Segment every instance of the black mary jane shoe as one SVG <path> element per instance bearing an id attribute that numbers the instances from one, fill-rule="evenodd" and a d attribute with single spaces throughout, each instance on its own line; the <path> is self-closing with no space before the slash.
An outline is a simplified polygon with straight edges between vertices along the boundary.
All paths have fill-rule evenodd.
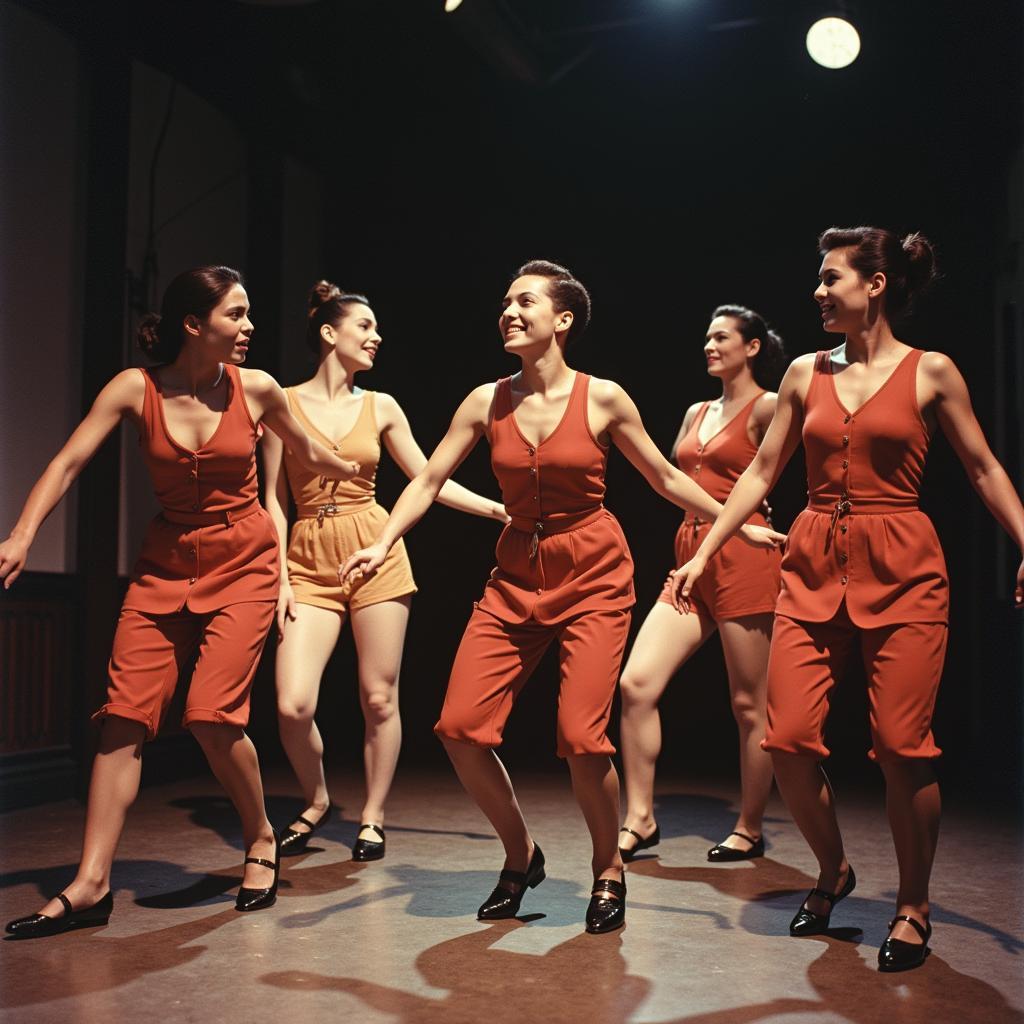
<path id="1" fill-rule="evenodd" d="M 292 820 L 292 825 L 300 823 L 306 826 L 307 831 L 301 832 L 294 830 L 291 825 L 282 832 L 280 842 L 282 856 L 292 856 L 301 853 L 307 846 L 314 832 L 318 830 L 326 821 L 330 814 L 331 807 L 329 806 L 315 823 L 300 814 Z"/>
<path id="2" fill-rule="evenodd" d="M 711 862 L 726 862 L 746 860 L 762 857 L 765 851 L 765 847 L 763 835 L 755 839 L 747 834 L 738 831 L 734 831 L 729 834 L 738 836 L 752 845 L 747 849 L 739 849 L 727 846 L 723 844 L 718 844 L 709 849 L 707 853 L 707 859 Z"/>
<path id="3" fill-rule="evenodd" d="M 641 836 L 637 831 L 625 826 L 621 827 L 619 832 L 625 832 L 637 838 L 637 842 L 632 848 L 618 848 L 620 856 L 625 863 L 631 861 L 639 851 L 651 848 L 659 844 L 660 840 L 660 828 L 657 824 L 652 833 L 647 837 Z"/>
<path id="4" fill-rule="evenodd" d="M 850 894 L 855 888 L 856 878 L 853 868 L 848 865 L 847 878 L 839 893 L 831 893 L 818 888 L 812 888 L 807 898 L 817 895 L 829 903 L 829 912 L 825 914 L 817 914 L 803 905 L 791 921 L 789 927 L 790 935 L 796 937 L 810 936 L 824 933 L 828 930 L 830 916 L 835 904 Z"/>
<path id="5" fill-rule="evenodd" d="M 385 847 L 386 843 L 384 830 L 376 824 L 365 823 L 360 825 L 360 830 L 369 829 L 380 835 L 380 841 L 357 839 L 352 850 L 352 860 L 362 862 L 382 859 L 385 855 Z"/>
<path id="6" fill-rule="evenodd" d="M 112 892 L 108 891 L 101 899 L 91 906 L 75 910 L 63 892 L 55 897 L 63 904 L 64 912 L 61 916 L 55 918 L 35 913 L 6 923 L 5 931 L 15 939 L 24 939 L 45 937 L 76 929 L 107 925 L 112 910 L 113 902 Z"/>
<path id="7" fill-rule="evenodd" d="M 621 882 L 610 879 L 599 879 L 595 881 L 586 915 L 586 932 L 597 934 L 614 930 L 622 926 L 625 921 L 626 884 L 624 878 Z"/>
<path id="8" fill-rule="evenodd" d="M 246 857 L 243 863 L 253 863 L 274 869 L 273 884 L 268 888 L 248 888 L 244 886 L 239 888 L 236 900 L 235 909 L 241 912 L 249 912 L 268 908 L 275 903 L 278 889 L 281 857 L 281 841 L 275 829 L 274 833 L 275 853 L 275 859 L 271 861 L 264 858 Z"/>
<path id="9" fill-rule="evenodd" d="M 890 932 L 898 921 L 907 921 L 923 940 L 920 944 L 907 942 L 889 937 L 883 942 L 878 954 L 878 969 L 882 972 L 898 972 L 913 969 L 922 965 L 931 951 L 927 944 L 933 931 L 928 920 L 925 926 L 909 915 L 899 915 L 888 923 Z"/>
<path id="10" fill-rule="evenodd" d="M 514 918 L 519 910 L 521 902 L 527 888 L 536 888 L 545 878 L 545 858 L 539 846 L 535 844 L 529 865 L 525 873 L 503 868 L 499 875 L 499 883 L 477 911 L 477 920 L 496 920 Z M 517 892 L 503 886 L 502 881 L 520 886 Z"/>

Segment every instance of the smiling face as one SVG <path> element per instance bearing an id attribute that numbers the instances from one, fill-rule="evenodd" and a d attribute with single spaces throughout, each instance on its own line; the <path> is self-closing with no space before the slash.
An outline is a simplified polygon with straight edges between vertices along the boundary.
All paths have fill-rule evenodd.
<path id="1" fill-rule="evenodd" d="M 707 372 L 713 376 L 731 379 L 748 367 L 760 349 L 760 339 L 745 340 L 740 329 L 740 324 L 737 318 L 729 315 L 723 315 L 714 318 L 709 325 L 706 335 L 704 350 L 707 362 Z"/>
<path id="2" fill-rule="evenodd" d="M 377 323 L 372 310 L 364 303 L 354 302 L 347 305 L 343 316 L 336 324 L 326 323 L 320 329 L 321 338 L 332 348 L 334 355 L 353 371 L 372 368 L 374 361 L 382 340 L 377 330 Z"/>
<path id="3" fill-rule="evenodd" d="M 813 295 L 820 308 L 823 326 L 826 331 L 834 333 L 850 333 L 863 327 L 869 320 L 869 311 L 884 292 L 886 281 L 884 274 L 877 273 L 866 279 L 848 262 L 849 247 L 840 247 L 826 253 L 819 270 L 819 285 Z"/>
<path id="4" fill-rule="evenodd" d="M 539 345 L 547 347 L 555 337 L 565 339 L 572 324 L 573 314 L 567 310 L 560 311 L 556 310 L 547 288 L 547 278 L 539 275 L 526 275 L 514 279 L 502 301 L 502 308 L 498 324 L 506 352 L 516 352 Z"/>
<path id="5" fill-rule="evenodd" d="M 186 334 L 214 360 L 237 365 L 245 362 L 251 335 L 255 327 L 249 318 L 249 304 L 247 294 L 242 285 L 235 283 L 222 297 L 216 307 L 204 318 L 193 315 L 186 316 L 184 323 Z"/>

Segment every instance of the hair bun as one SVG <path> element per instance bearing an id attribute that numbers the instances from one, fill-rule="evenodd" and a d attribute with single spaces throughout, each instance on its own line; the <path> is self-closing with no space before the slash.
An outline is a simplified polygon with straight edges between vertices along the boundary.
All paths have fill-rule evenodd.
<path id="1" fill-rule="evenodd" d="M 918 295 L 930 286 L 937 276 L 935 256 L 933 246 L 923 234 L 915 232 L 906 236 L 901 242 L 902 248 L 907 258 L 907 290 L 910 297 Z"/>
<path id="2" fill-rule="evenodd" d="M 160 344 L 159 329 L 161 319 L 160 315 L 155 313 L 148 313 L 141 320 L 136 333 L 137 344 L 145 353 L 150 354 Z"/>
<path id="3" fill-rule="evenodd" d="M 326 302 L 339 297 L 343 294 L 342 290 L 336 285 L 325 280 L 320 280 L 311 288 L 308 299 L 308 315 L 312 316 L 320 306 Z"/>

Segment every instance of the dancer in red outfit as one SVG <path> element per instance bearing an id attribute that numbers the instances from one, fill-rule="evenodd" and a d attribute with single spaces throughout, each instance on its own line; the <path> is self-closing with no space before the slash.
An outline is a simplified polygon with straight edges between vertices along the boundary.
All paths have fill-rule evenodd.
<path id="1" fill-rule="evenodd" d="M 662 745 L 658 701 L 674 674 L 715 631 L 719 630 L 728 673 L 731 703 L 740 736 L 741 806 L 733 833 L 707 852 L 712 862 L 746 859 L 763 855 L 762 818 L 772 784 L 771 757 L 759 746 L 765 730 L 765 685 L 773 614 L 779 589 L 779 552 L 772 549 L 756 551 L 733 537 L 716 556 L 690 600 L 696 614 L 681 616 L 674 610 L 669 582 L 644 621 L 623 671 L 621 732 L 627 807 L 619 848 L 624 860 L 631 860 L 636 851 L 656 846 L 661 836 L 653 814 L 655 764 Z M 741 306 L 727 305 L 715 309 L 706 334 L 705 351 L 708 373 L 722 381 L 723 394 L 718 401 L 698 403 L 688 408 L 672 451 L 678 466 L 718 500 L 725 501 L 737 479 L 750 462 L 771 421 L 777 396 L 767 388 L 776 387 L 785 356 L 781 340 L 758 313 Z M 685 518 L 676 536 L 676 566 L 687 562 L 708 532 L 710 524 L 696 517 Z M 759 510 L 749 522 L 769 525 Z"/>
<path id="2" fill-rule="evenodd" d="M 376 571 L 395 542 L 425 513 L 441 487 L 483 434 L 489 438 L 492 462 L 511 521 L 496 546 L 497 564 L 472 615 L 456 657 L 441 718 L 436 727 L 461 780 L 496 829 L 507 855 L 498 886 L 477 912 L 481 920 L 515 916 L 525 890 L 544 879 L 544 857 L 527 829 L 508 776 L 495 752 L 513 702 L 546 648 L 557 639 L 562 654 L 557 749 L 569 763 L 574 790 L 592 837 L 594 890 L 587 916 L 588 931 L 607 931 L 624 923 L 625 900 L 622 862 L 617 850 L 618 783 L 606 730 L 633 599 L 631 558 L 617 520 L 602 506 L 608 446 L 613 440 L 658 493 L 705 519 L 713 519 L 722 507 L 656 451 L 631 400 L 619 386 L 572 370 L 565 362 L 565 345 L 588 325 L 590 295 L 567 270 L 544 260 L 522 266 L 503 300 L 499 326 L 506 350 L 523 360 L 519 374 L 475 389 L 460 406 L 449 430 L 424 469 L 402 493 L 377 543 L 354 554 L 341 569 L 342 574 Z M 772 547 L 783 537 L 763 527 L 747 526 L 743 533 L 754 544 Z"/>
<path id="3" fill-rule="evenodd" d="M 764 747 L 770 751 L 781 793 L 820 865 L 818 882 L 789 926 L 793 936 L 824 932 L 833 906 L 856 885 L 836 821 L 833 796 L 820 762 L 828 753 L 821 740 L 829 693 L 854 647 L 859 647 L 867 675 L 873 751 L 886 779 L 888 813 L 899 866 L 897 912 L 878 957 L 881 971 L 905 970 L 923 964 L 930 935 L 928 889 L 940 818 L 940 795 L 930 761 L 940 753 L 929 728 L 945 650 L 948 588 L 943 557 L 932 525 L 916 504 L 928 441 L 937 425 L 946 434 L 988 509 L 1024 552 L 1024 508 L 1007 475 L 990 450 L 975 417 L 963 378 L 946 355 L 913 349 L 896 339 L 892 326 L 934 275 L 932 246 L 917 233 L 902 240 L 878 228 L 832 229 L 821 235 L 820 283 L 815 293 L 826 331 L 846 335 L 839 347 L 794 361 L 781 384 L 776 416 L 753 462 L 734 488 L 724 511 L 693 558 L 674 573 L 673 592 L 685 608 L 715 551 L 756 508 L 803 436 L 807 463 L 809 505 L 793 524 L 782 566 L 782 581 L 768 674 L 768 729 Z M 1016 605 L 1024 604 L 1024 562 L 1017 573 Z"/>
<path id="4" fill-rule="evenodd" d="M 154 736 L 173 695 L 181 666 L 198 649 L 183 722 L 193 733 L 241 817 L 247 857 L 236 909 L 255 910 L 270 906 L 276 898 L 279 858 L 277 839 L 266 816 L 257 754 L 245 732 L 251 683 L 274 612 L 278 587 L 277 544 L 273 525 L 257 499 L 255 456 L 258 423 L 262 420 L 288 444 L 309 468 L 330 476 L 349 479 L 360 469 L 312 442 L 290 414 L 284 394 L 273 379 L 259 370 L 242 370 L 253 329 L 240 274 L 226 267 L 203 267 L 180 274 L 166 289 L 160 317 L 147 317 L 140 328 L 139 343 L 161 366 L 123 371 L 104 387 L 87 416 L 35 485 L 9 538 L 0 545 L 0 577 L 8 589 L 20 573 L 37 530 L 110 432 L 125 418 L 138 426 L 142 449 L 162 511 L 150 524 L 122 609 L 111 655 L 108 700 L 98 712 L 102 731 L 91 779 L 82 858 L 74 881 L 36 914 L 10 922 L 6 931 L 22 939 L 105 923 L 111 911 L 110 872 L 127 811 L 138 790 L 143 742 Z"/>

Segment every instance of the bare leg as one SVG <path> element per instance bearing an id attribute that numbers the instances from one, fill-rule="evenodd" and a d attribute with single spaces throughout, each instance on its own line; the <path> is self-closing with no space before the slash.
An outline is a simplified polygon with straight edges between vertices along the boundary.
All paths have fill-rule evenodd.
<path id="1" fill-rule="evenodd" d="M 315 823 L 327 811 L 330 802 L 323 770 L 323 742 L 314 718 L 322 675 L 339 637 L 344 617 L 331 610 L 307 604 L 296 604 L 296 619 L 286 624 L 284 636 L 277 648 L 276 678 L 279 727 L 282 744 L 298 780 L 306 805 L 302 815 Z M 292 822 L 295 832 L 309 831 L 305 825 Z"/>
<path id="2" fill-rule="evenodd" d="M 241 818 L 246 855 L 272 860 L 274 856 L 273 830 L 265 812 L 264 797 L 257 754 L 254 746 L 242 728 L 228 724 L 193 721 L 189 728 L 203 749 L 211 768 L 232 801 Z M 273 883 L 273 870 L 260 865 L 246 864 L 242 885 L 252 888 L 267 888 Z"/>
<path id="3" fill-rule="evenodd" d="M 924 924 L 929 912 L 928 888 L 938 837 L 941 803 L 938 784 L 929 761 L 909 760 L 886 761 L 881 766 L 886 780 L 888 817 L 896 851 L 900 879 L 897 900 L 897 914 L 908 914 Z M 920 936 L 907 922 L 898 922 L 891 933 L 893 938 L 912 943 L 921 943 Z"/>
<path id="4" fill-rule="evenodd" d="M 622 705 L 620 730 L 627 800 L 625 824 L 646 837 L 654 831 L 653 797 L 656 760 L 661 749 L 661 727 L 657 704 L 672 676 L 715 630 L 715 623 L 694 613 L 682 615 L 668 604 L 658 601 L 650 611 L 635 640 L 620 682 Z M 624 831 L 619 838 L 624 849 L 633 848 L 637 840 Z"/>
<path id="5" fill-rule="evenodd" d="M 772 751 L 772 759 L 779 790 L 794 820 L 818 861 L 819 869 L 817 887 L 826 891 L 839 892 L 846 880 L 848 865 L 835 813 L 834 796 L 826 775 L 820 762 L 809 756 Z M 810 896 L 806 902 L 807 908 L 817 914 L 828 914 L 830 909 L 827 901 L 817 896 Z"/>
<path id="6" fill-rule="evenodd" d="M 145 727 L 141 722 L 110 715 L 102 720 L 100 739 L 91 775 L 81 860 L 75 879 L 63 891 L 75 909 L 90 907 L 109 891 L 111 868 L 128 809 L 138 793 L 141 770 L 141 752 L 145 737 Z M 61 917 L 65 911 L 59 900 L 53 898 L 39 912 L 51 917 Z"/>
<path id="7" fill-rule="evenodd" d="M 407 596 L 351 611 L 352 630 L 358 652 L 360 699 L 365 723 L 364 760 L 366 779 L 366 800 L 359 821 L 381 825 L 384 821 L 384 806 L 393 778 L 401 748 L 402 730 L 398 706 L 398 682 L 411 598 Z M 370 829 L 359 832 L 359 837 L 375 843 L 380 837 Z"/>
<path id="8" fill-rule="evenodd" d="M 442 741 L 462 784 L 495 829 L 506 853 L 504 868 L 525 873 L 532 856 L 534 845 L 516 798 L 509 776 L 494 750 L 442 736 Z M 519 890 L 515 883 L 501 883 L 513 891 Z"/>
<path id="9" fill-rule="evenodd" d="M 580 754 L 567 756 L 575 795 L 591 834 L 593 851 L 592 866 L 594 879 L 609 878 L 620 881 L 624 864 L 618 851 L 619 793 L 618 775 L 610 758 L 602 754 Z"/>
<path id="10" fill-rule="evenodd" d="M 766 732 L 766 675 L 773 618 L 773 614 L 761 614 L 723 622 L 719 626 L 729 679 L 731 703 L 739 734 L 741 794 L 741 809 L 734 829 L 757 840 L 761 835 L 763 814 L 771 791 L 773 776 L 771 756 L 759 746 Z M 723 840 L 722 845 L 741 850 L 750 849 L 751 844 L 739 836 L 733 835 Z"/>

